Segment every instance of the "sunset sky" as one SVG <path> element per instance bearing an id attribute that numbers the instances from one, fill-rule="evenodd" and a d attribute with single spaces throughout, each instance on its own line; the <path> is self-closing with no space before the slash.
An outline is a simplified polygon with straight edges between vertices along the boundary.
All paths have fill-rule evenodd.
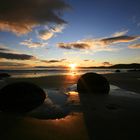
<path id="1" fill-rule="evenodd" d="M 66 1 L 58 0 L 21 0 L 23 1 L 15 0 L 1 0 L 0 9 L 0 69 L 30 68 L 37 66 L 67 66 L 71 63 L 75 63 L 79 66 L 99 66 L 103 65 L 107 66 L 120 63 L 140 63 L 140 13 L 139 9 L 140 5 L 140 0 L 64 0 Z"/>

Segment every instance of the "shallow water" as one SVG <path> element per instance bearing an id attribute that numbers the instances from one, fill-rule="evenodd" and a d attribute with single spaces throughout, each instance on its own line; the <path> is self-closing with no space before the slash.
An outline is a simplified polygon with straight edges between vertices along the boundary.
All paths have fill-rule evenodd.
<path id="1" fill-rule="evenodd" d="M 62 118 L 74 112 L 82 112 L 79 96 L 78 92 L 76 90 L 76 84 L 75 84 L 71 86 L 70 86 L 65 89 L 61 90 L 57 89 L 45 89 L 46 95 L 47 97 L 43 105 L 42 105 L 38 108 L 29 113 L 28 115 L 34 118 L 43 119 L 57 119 Z M 113 85 L 110 85 L 110 90 L 109 95 L 112 96 L 120 96 L 134 98 L 140 98 L 140 95 L 134 92 L 129 91 L 125 90 Z"/>
<path id="2" fill-rule="evenodd" d="M 116 73 L 115 72 L 116 69 L 103 69 L 87 68 L 78 68 L 74 70 L 67 69 L 63 68 L 47 68 L 45 69 L 40 69 L 24 70 L 0 70 L 0 73 L 8 73 L 12 76 L 10 77 L 17 78 L 28 78 L 35 77 L 33 78 L 40 77 L 54 75 L 80 75 L 88 72 L 92 72 L 100 74 Z M 121 72 L 127 72 L 127 69 L 121 69 Z"/>

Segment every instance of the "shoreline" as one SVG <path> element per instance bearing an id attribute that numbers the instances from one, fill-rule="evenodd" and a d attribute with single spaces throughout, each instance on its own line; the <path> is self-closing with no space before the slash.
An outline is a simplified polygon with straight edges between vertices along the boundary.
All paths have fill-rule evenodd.
<path id="1" fill-rule="evenodd" d="M 38 77 L 20 78 L 10 78 L 6 79 L 6 83 L 17 82 L 22 81 L 31 82 L 36 84 L 43 88 L 54 88 L 64 89 L 74 84 L 77 84 L 77 82 L 81 75 L 47 75 L 49 76 Z M 103 74 L 100 75 L 104 75 L 102 76 L 106 77 L 110 84 L 114 85 L 126 90 L 131 91 L 138 93 L 140 93 L 140 76 L 140 72 L 127 72 L 125 73 L 117 73 Z"/>

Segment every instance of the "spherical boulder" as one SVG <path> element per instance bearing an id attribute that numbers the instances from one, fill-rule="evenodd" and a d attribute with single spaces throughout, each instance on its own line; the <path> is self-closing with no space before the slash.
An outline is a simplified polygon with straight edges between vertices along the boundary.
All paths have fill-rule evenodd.
<path id="1" fill-rule="evenodd" d="M 20 113 L 24 113 L 30 111 L 34 109 L 43 103 L 46 97 L 46 96 L 44 92 L 41 88 L 34 84 L 25 82 L 19 82 L 17 83 L 13 83 L 8 85 L 4 87 L 0 90 L 0 110 L 4 112 Z"/>
<path id="2" fill-rule="evenodd" d="M 77 83 L 77 91 L 80 93 L 87 94 L 85 93 L 98 94 L 108 94 L 110 89 L 109 83 L 106 78 L 101 75 L 94 73 L 87 73 L 83 75 L 79 78 L 79 79 Z"/>

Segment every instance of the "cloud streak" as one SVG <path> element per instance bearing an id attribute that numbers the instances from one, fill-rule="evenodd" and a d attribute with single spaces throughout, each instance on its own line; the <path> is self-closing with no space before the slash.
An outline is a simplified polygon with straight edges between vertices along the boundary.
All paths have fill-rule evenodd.
<path id="1" fill-rule="evenodd" d="M 3 45 L 1 45 L 0 48 L 0 58 L 3 59 L 19 60 L 37 60 L 37 58 L 36 57 L 31 55 L 25 54 L 20 53 L 14 50 L 12 50 Z"/>
<path id="2" fill-rule="evenodd" d="M 58 59 L 53 59 L 51 60 L 41 60 L 41 62 L 48 63 L 57 63 L 65 61 L 67 59 L 56 60 Z"/>
<path id="3" fill-rule="evenodd" d="M 128 46 L 129 48 L 134 49 L 140 49 L 140 43 L 136 44 L 133 44 Z"/>
<path id="4" fill-rule="evenodd" d="M 66 23 L 61 17 L 62 13 L 67 9 L 71 7 L 70 6 L 62 0 L 21 0 L 23 1 L 15 0 L 1 0 L 0 9 L 0 30 L 5 31 L 10 31 L 18 35 L 25 34 L 32 31 L 33 28 L 40 25 L 48 25 L 49 23 L 60 24 L 60 25 Z"/>
<path id="5" fill-rule="evenodd" d="M 86 43 L 82 42 L 74 42 L 72 43 L 59 43 L 56 45 L 60 48 L 65 49 L 88 49 L 92 47 Z"/>
<path id="6" fill-rule="evenodd" d="M 2 66 L 9 66 L 7 67 L 11 66 L 9 67 L 16 67 L 14 66 L 19 67 L 28 66 L 28 65 L 23 63 L 19 63 L 13 62 L 15 63 L 11 62 L 0 62 L 0 66 L 4 67 Z"/>
<path id="7" fill-rule="evenodd" d="M 7 53 L 9 52 L 0 52 L 0 58 L 8 59 L 21 60 L 34 60 L 37 58 L 33 57 L 35 56 L 24 54 L 10 53 L 11 52 Z"/>
<path id="8" fill-rule="evenodd" d="M 47 43 L 35 42 L 34 42 L 30 39 L 28 40 L 27 40 L 20 42 L 20 44 L 26 46 L 30 48 L 38 48 L 43 47 L 47 45 Z"/>
<path id="9" fill-rule="evenodd" d="M 0 45 L 0 52 L 3 51 L 1 52 L 5 51 L 3 52 L 7 51 L 11 51 L 9 49 L 2 45 Z"/>
<path id="10" fill-rule="evenodd" d="M 119 43 L 126 43 L 134 41 L 140 38 L 140 36 L 116 36 L 118 37 L 105 38 L 101 40 L 100 41 L 105 45 L 109 45 Z"/>
<path id="11" fill-rule="evenodd" d="M 57 44 L 57 48 L 58 47 L 62 49 L 65 49 L 69 50 L 73 49 L 82 50 L 101 50 L 99 51 L 104 50 L 104 51 L 106 50 L 110 50 L 109 47 L 109 46 L 120 43 L 127 43 L 135 41 L 139 39 L 140 37 L 140 36 L 128 36 L 124 35 L 126 36 L 119 36 L 106 38 L 94 39 L 84 39 L 79 41 L 68 43 L 61 42 Z M 117 33 L 120 34 L 125 34 L 123 33 Z"/>
<path id="12" fill-rule="evenodd" d="M 123 36 L 127 34 L 128 32 L 128 30 L 124 30 L 124 31 L 117 32 L 112 35 L 114 37 Z"/>
<path id="13" fill-rule="evenodd" d="M 113 65 L 109 62 L 103 62 L 102 65 L 106 66 L 110 66 Z"/>

